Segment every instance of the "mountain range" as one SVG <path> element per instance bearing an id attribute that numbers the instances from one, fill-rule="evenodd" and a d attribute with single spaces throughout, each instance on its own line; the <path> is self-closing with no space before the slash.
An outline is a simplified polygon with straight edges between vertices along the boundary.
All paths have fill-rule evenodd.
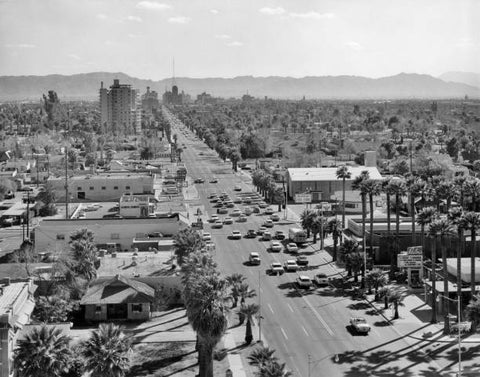
<path id="1" fill-rule="evenodd" d="M 466 95 L 472 98 L 480 98 L 480 75 L 462 72 L 448 72 L 438 78 L 429 75 L 406 73 L 375 79 L 357 76 L 317 76 L 298 78 L 273 76 L 265 77 L 242 76 L 231 78 L 175 78 L 175 83 L 181 91 L 191 95 L 194 100 L 199 93 L 206 92 L 217 97 L 240 97 L 247 93 L 255 97 L 261 97 L 299 99 L 304 97 L 310 99 L 423 99 L 462 98 Z M 61 100 L 77 99 L 98 100 L 98 91 L 102 80 L 106 87 L 112 85 L 114 79 L 119 79 L 121 84 L 128 84 L 144 93 L 147 86 L 161 94 L 166 90 L 171 90 L 173 79 L 166 79 L 155 81 L 135 78 L 122 73 L 96 72 L 72 75 L 20 76 L 0 76 L 0 100 L 6 101 L 19 100 L 38 100 L 49 90 L 55 90 Z"/>

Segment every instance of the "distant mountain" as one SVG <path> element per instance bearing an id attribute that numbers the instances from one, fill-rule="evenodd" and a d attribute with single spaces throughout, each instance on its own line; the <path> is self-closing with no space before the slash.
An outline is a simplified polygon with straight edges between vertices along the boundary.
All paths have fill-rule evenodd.
<path id="1" fill-rule="evenodd" d="M 218 97 L 240 97 L 247 93 L 256 97 L 284 98 L 297 99 L 304 97 L 308 99 L 379 99 L 462 98 L 466 95 L 480 99 L 480 88 L 461 83 L 449 82 L 427 75 L 401 73 L 397 75 L 376 79 L 354 76 L 330 76 L 297 78 L 287 77 L 260 77 L 244 76 L 232 78 L 176 78 L 175 81 L 180 90 L 194 97 L 204 91 Z M 57 75 L 39 76 L 0 76 L 0 100 L 37 100 L 49 90 L 55 90 L 60 99 L 97 99 L 101 80 L 107 88 L 113 84 L 113 79 L 118 78 L 122 84 L 128 84 L 144 93 L 147 86 L 161 94 L 173 84 L 171 79 L 156 81 L 134 78 L 122 73 L 95 72 L 68 76 Z"/>
<path id="2" fill-rule="evenodd" d="M 448 72 L 443 74 L 438 77 L 447 82 L 452 82 L 461 83 L 480 88 L 480 73 L 464 72 L 455 72 L 451 71 L 453 72 Z"/>

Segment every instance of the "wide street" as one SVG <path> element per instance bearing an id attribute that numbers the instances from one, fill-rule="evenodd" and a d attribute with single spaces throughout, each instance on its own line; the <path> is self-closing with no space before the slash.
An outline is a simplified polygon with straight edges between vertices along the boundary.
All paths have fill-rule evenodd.
<path id="1" fill-rule="evenodd" d="M 436 371 L 449 367 L 455 366 L 456 354 L 455 344 L 437 344 L 426 340 L 400 336 L 398 328 L 392 326 L 365 301 L 353 299 L 342 290 L 331 286 L 306 290 L 296 288 L 294 282 L 298 275 L 303 274 L 313 277 L 317 272 L 323 272 L 333 278 L 339 276 L 324 251 L 319 251 L 319 244 L 301 249 L 301 254 L 308 255 L 309 265 L 305 271 L 274 276 L 267 275 L 266 270 L 272 261 L 283 262 L 288 259 L 295 259 L 283 251 L 279 253 L 271 253 L 268 249 L 270 243 L 256 239 L 229 240 L 231 230 L 239 230 L 244 236 L 248 229 L 258 229 L 267 217 L 263 213 L 250 215 L 247 222 L 224 225 L 222 229 L 211 229 L 210 223 L 206 223 L 204 231 L 211 233 L 216 249 L 214 254 L 221 270 L 226 276 L 235 272 L 244 274 L 250 286 L 258 295 L 250 300 L 261 304 L 261 328 L 262 336 L 269 346 L 276 350 L 276 355 L 297 377 L 324 376 L 396 376 L 400 377 L 415 376 L 431 377 L 445 375 Z M 186 165 L 191 178 L 203 178 L 205 183 L 195 185 L 198 196 L 187 201 L 191 206 L 200 206 L 208 217 L 217 212 L 208 199 L 210 193 L 227 192 L 232 199 L 245 193 L 254 191 L 249 176 L 242 172 L 233 173 L 230 163 L 221 161 L 218 156 L 175 119 L 172 123 L 172 134 L 178 135 L 178 144 L 186 146 L 182 154 L 182 160 Z M 364 316 L 373 328 L 367 336 L 353 334 L 348 327 L 349 319 L 353 316 Z M 288 229 L 295 225 L 291 220 L 285 221 L 283 212 L 277 213 L 277 206 L 272 206 L 281 219 L 272 230 L 283 230 L 288 236 Z M 261 266 L 249 266 L 246 262 L 251 251 L 260 252 Z M 227 216 L 236 208 L 243 208 L 243 204 L 236 204 L 227 215 L 219 215 L 221 219 Z M 218 177 L 218 184 L 208 183 L 213 176 Z M 235 185 L 241 185 L 242 192 L 233 191 Z M 258 341 L 258 325 L 254 329 L 254 337 Z"/>

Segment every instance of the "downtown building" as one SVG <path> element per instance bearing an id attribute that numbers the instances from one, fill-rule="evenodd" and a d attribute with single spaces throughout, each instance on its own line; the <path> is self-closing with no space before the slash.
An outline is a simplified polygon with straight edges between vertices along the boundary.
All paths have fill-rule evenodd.
<path id="1" fill-rule="evenodd" d="M 101 87 L 99 91 L 99 98 L 101 119 L 101 123 L 104 128 L 104 133 L 111 133 L 115 132 L 128 134 L 141 132 L 141 116 L 142 112 L 141 105 L 137 90 L 131 88 L 131 85 L 124 84 L 120 84 L 119 80 L 115 79 L 113 85 L 108 89 L 103 87 L 103 82 L 101 82 Z"/>

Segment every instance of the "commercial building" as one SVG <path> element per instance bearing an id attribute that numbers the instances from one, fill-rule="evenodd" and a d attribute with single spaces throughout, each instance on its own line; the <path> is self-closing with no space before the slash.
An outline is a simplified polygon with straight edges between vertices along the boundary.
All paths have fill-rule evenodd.
<path id="1" fill-rule="evenodd" d="M 125 218 L 134 218 L 154 216 L 155 208 L 155 204 L 151 196 L 143 195 L 139 196 L 129 195 L 124 195 L 120 198 L 119 205 L 119 215 Z"/>
<path id="2" fill-rule="evenodd" d="M 331 199 L 332 195 L 337 191 L 342 191 L 343 180 L 336 177 L 337 167 L 333 168 L 291 168 L 287 169 L 287 175 L 288 195 L 290 199 L 295 199 L 295 194 L 303 194 L 307 193 L 311 194 L 312 202 L 317 202 Z M 383 178 L 376 167 L 357 166 L 347 168 L 351 174 L 351 178 L 345 181 L 346 190 L 352 190 L 352 182 L 364 171 L 368 171 L 371 180 L 382 180 Z"/>
<path id="3" fill-rule="evenodd" d="M 132 250 L 134 246 L 134 242 L 141 239 L 148 240 L 151 235 L 158 240 L 157 235 L 162 235 L 162 241 L 169 241 L 170 249 L 173 248 L 173 241 L 169 238 L 188 226 L 187 222 L 180 218 L 178 213 L 157 215 L 157 217 L 137 218 L 129 218 L 125 219 L 119 218 L 64 219 L 44 220 L 34 230 L 35 252 L 50 252 L 60 254 L 70 249 L 69 243 L 72 232 L 85 228 L 91 230 L 94 234 L 94 238 L 95 242 L 99 248 L 104 248 L 110 251 L 128 251 Z"/>
<path id="4" fill-rule="evenodd" d="M 115 173 L 91 175 L 74 176 L 68 178 L 68 186 L 69 200 L 76 201 L 118 201 L 125 193 L 136 194 L 155 194 L 155 186 L 157 179 L 156 174 L 146 173 L 137 173 L 127 174 L 123 173 Z M 50 177 L 48 181 L 56 191 L 57 197 L 59 201 L 65 201 L 65 177 Z"/>
<path id="5" fill-rule="evenodd" d="M 120 84 L 119 79 L 115 79 L 113 85 L 108 89 L 103 87 L 103 82 L 101 82 L 101 87 L 99 91 L 100 110 L 101 118 L 101 124 L 105 127 L 104 131 L 107 133 L 117 130 L 121 130 L 126 133 L 130 133 L 137 132 L 141 127 L 141 105 L 138 96 L 138 92 L 130 87 L 132 85 Z"/>
<path id="6" fill-rule="evenodd" d="M 21 282 L 10 283 L 10 279 L 6 278 L 0 285 L 0 339 L 1 343 L 0 352 L 0 377 L 10 377 L 14 375 L 13 362 L 13 354 L 21 329 L 29 322 L 35 303 L 33 295 L 36 287 L 31 279 Z"/>
<path id="7" fill-rule="evenodd" d="M 160 105 L 158 97 L 158 93 L 155 91 L 150 91 L 150 87 L 147 87 L 147 91 L 146 92 L 142 97 L 142 109 L 145 114 L 152 114 L 153 111 L 158 109 Z"/>

